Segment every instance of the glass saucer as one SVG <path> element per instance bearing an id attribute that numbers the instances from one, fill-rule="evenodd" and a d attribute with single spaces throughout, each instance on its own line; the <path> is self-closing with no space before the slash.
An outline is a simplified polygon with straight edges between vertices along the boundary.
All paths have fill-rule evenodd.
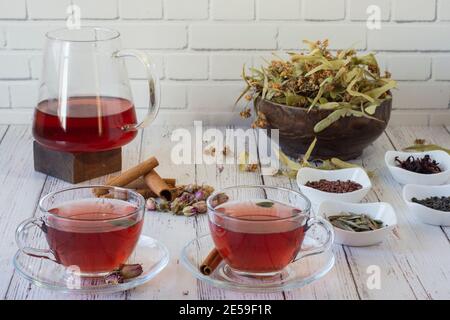
<path id="1" fill-rule="evenodd" d="M 119 284 L 106 284 L 103 277 L 80 277 L 73 271 L 65 267 L 50 260 L 28 256 L 20 251 L 17 251 L 13 260 L 14 266 L 21 276 L 33 283 L 36 286 L 61 292 L 86 294 L 87 293 L 111 293 L 123 291 L 136 287 L 143 284 L 156 276 L 159 272 L 165 268 L 169 261 L 169 253 L 166 247 L 158 241 L 150 237 L 141 235 L 134 252 L 127 262 L 129 264 L 138 263 L 142 264 L 143 272 L 140 276 L 127 280 Z"/>
<path id="2" fill-rule="evenodd" d="M 292 263 L 275 276 L 258 278 L 237 275 L 223 260 L 210 276 L 203 275 L 199 270 L 199 266 L 214 247 L 214 244 L 210 234 L 191 240 L 183 249 L 181 253 L 181 260 L 184 266 L 198 279 L 204 281 L 209 284 L 220 288 L 246 292 L 275 292 L 299 288 L 311 283 L 325 276 L 333 267 L 335 262 L 335 258 L 331 249 L 319 254 L 302 258 Z M 306 234 L 302 248 L 314 247 L 318 240 L 307 236 Z"/>

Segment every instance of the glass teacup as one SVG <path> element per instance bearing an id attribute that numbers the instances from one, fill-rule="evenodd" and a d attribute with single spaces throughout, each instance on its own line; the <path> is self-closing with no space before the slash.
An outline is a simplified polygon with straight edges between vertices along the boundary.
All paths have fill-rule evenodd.
<path id="1" fill-rule="evenodd" d="M 207 201 L 210 231 L 216 248 L 231 270 L 238 275 L 262 277 L 276 275 L 293 262 L 304 257 L 321 253 L 330 248 L 333 242 L 334 236 L 333 229 L 329 222 L 321 218 L 311 217 L 311 203 L 302 193 L 284 188 L 254 185 L 230 187 L 216 192 L 209 197 Z M 322 228 L 326 237 L 320 245 L 307 249 L 302 249 L 302 244 L 309 229 L 314 226 L 316 228 Z"/>
<path id="2" fill-rule="evenodd" d="M 131 190 L 116 187 L 98 186 L 78 187 L 53 192 L 43 197 L 39 203 L 39 208 L 42 214 L 38 217 L 25 220 L 19 226 L 16 231 L 16 241 L 21 251 L 30 256 L 49 259 L 57 263 L 70 268 L 82 276 L 99 276 L 107 274 L 125 263 L 132 253 L 139 239 L 144 219 L 144 208 L 145 200 L 141 195 Z M 48 244 L 49 249 L 39 249 L 28 245 L 32 240 L 32 227 L 39 227 L 45 236 Z"/>

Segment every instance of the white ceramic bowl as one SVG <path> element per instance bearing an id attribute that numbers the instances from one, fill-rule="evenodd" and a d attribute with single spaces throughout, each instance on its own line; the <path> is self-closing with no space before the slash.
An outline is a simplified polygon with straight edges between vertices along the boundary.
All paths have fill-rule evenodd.
<path id="1" fill-rule="evenodd" d="M 450 196 L 450 184 L 438 186 L 432 186 L 414 185 L 405 185 L 403 189 L 403 198 L 407 205 L 410 211 L 422 222 L 427 224 L 443 226 L 450 226 L 450 212 L 446 212 L 433 209 L 417 203 L 412 202 L 411 199 L 415 197 L 420 200 L 433 196 Z"/>
<path id="2" fill-rule="evenodd" d="M 330 200 L 348 202 L 360 202 L 367 194 L 372 187 L 370 179 L 365 171 L 360 168 L 354 168 L 334 170 L 323 170 L 311 168 L 301 168 L 297 174 L 297 183 L 302 193 L 304 193 L 314 205 L 319 205 L 322 201 Z M 358 183 L 362 185 L 362 189 L 351 192 L 343 193 L 324 192 L 304 185 L 309 181 L 317 181 L 321 179 L 325 179 L 331 181 L 339 180 L 344 181 L 350 180 Z"/>
<path id="3" fill-rule="evenodd" d="M 375 219 L 381 220 L 386 226 L 377 230 L 361 232 L 353 232 L 334 227 L 335 237 L 335 243 L 350 246 L 369 246 L 377 244 L 383 241 L 397 224 L 397 220 L 395 212 L 391 205 L 383 202 L 375 203 L 348 203 L 332 201 L 324 201 L 320 206 L 318 211 L 319 215 L 325 218 L 332 215 L 336 215 L 345 212 L 349 212 L 357 214 L 366 214 Z"/>
<path id="4" fill-rule="evenodd" d="M 396 181 L 402 184 L 440 185 L 445 184 L 450 180 L 450 155 L 443 151 L 438 150 L 436 151 L 420 152 L 410 153 L 412 152 L 389 151 L 385 153 L 385 161 L 390 172 Z M 395 157 L 399 157 L 400 160 L 405 160 L 410 156 L 419 157 L 423 158 L 425 155 L 429 155 L 432 160 L 436 160 L 443 171 L 435 174 L 422 174 L 409 171 L 398 167 L 395 162 Z"/>

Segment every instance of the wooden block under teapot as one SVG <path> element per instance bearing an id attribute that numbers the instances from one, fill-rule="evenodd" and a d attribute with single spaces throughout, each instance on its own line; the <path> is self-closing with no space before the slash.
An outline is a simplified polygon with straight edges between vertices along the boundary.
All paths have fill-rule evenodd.
<path id="1" fill-rule="evenodd" d="M 57 151 L 46 148 L 34 141 L 33 145 L 34 163 L 34 167 L 36 171 L 49 175 L 74 184 L 122 170 L 122 150 L 119 148 L 107 151 L 95 152 L 84 152 L 76 153 Z"/>

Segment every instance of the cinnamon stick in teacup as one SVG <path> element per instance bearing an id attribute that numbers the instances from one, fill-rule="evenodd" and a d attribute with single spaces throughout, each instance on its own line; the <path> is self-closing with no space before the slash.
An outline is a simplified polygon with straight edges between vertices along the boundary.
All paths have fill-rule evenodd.
<path id="1" fill-rule="evenodd" d="M 151 171 L 147 173 L 144 177 L 144 180 L 149 189 L 155 193 L 158 197 L 163 198 L 166 200 L 171 201 L 172 197 L 171 188 L 159 175 L 155 170 L 151 170 Z"/>
<path id="2" fill-rule="evenodd" d="M 214 248 L 208 255 L 200 266 L 200 272 L 205 275 L 208 276 L 215 270 L 222 260 L 222 258 L 218 251 Z"/>
<path id="3" fill-rule="evenodd" d="M 105 184 L 109 186 L 123 187 L 136 180 L 140 177 L 145 175 L 159 165 L 158 161 L 155 157 L 151 157 L 146 160 L 131 168 L 123 172 L 119 175 L 111 178 L 107 180 Z M 106 193 L 105 190 L 95 190 L 95 195 L 99 196 Z"/>

